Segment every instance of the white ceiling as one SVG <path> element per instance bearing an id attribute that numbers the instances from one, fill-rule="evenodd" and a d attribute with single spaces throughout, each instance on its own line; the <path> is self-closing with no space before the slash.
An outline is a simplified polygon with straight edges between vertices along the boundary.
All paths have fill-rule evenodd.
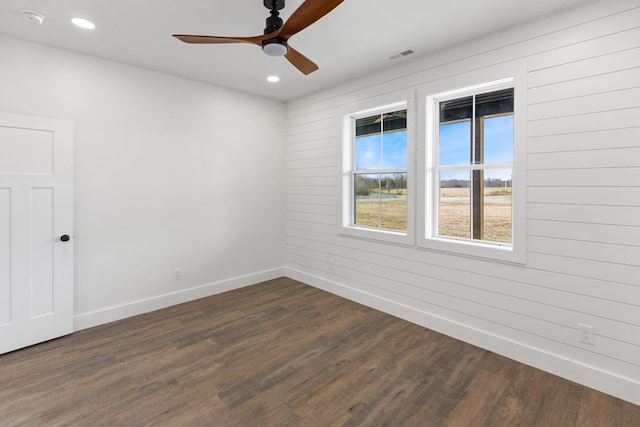
<path id="1" fill-rule="evenodd" d="M 257 46 L 248 44 L 212 45 L 187 45 L 170 36 L 176 33 L 227 36 L 252 36 L 262 34 L 269 11 L 263 6 L 263 0 L 90 0 L 1 0 L 0 5 L 0 34 L 61 48 L 281 100 L 290 100 L 321 90 L 365 73 L 417 57 L 571 7 L 593 0 L 452 0 L 446 1 L 424 0 L 346 0 L 332 12 L 290 39 L 290 44 L 319 65 L 319 70 L 307 76 L 298 71 L 283 58 L 266 57 Z M 98 27 L 92 31 L 76 28 L 68 21 L 74 15 L 92 20 Z M 45 22 L 39 25 L 25 19 L 20 12 L 26 9 L 45 15 Z M 284 21 L 304 0 L 286 0 L 286 7 L 280 12 Z M 388 57 L 412 47 L 417 53 L 408 57 L 393 61 Z M 269 74 L 279 75 L 282 81 L 275 84 L 265 81 Z"/>

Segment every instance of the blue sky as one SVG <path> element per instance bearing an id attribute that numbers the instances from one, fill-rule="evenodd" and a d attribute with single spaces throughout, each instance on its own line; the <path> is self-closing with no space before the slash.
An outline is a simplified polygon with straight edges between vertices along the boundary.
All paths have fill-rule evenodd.
<path id="1" fill-rule="evenodd" d="M 406 130 L 365 136 L 356 138 L 356 168 L 361 170 L 372 169 L 385 169 L 406 168 Z M 513 115 L 485 118 L 484 122 L 485 136 L 485 154 L 484 163 L 511 163 L 513 159 Z M 440 136 L 439 157 L 440 165 L 467 165 L 471 164 L 470 153 L 471 138 L 470 133 L 471 121 L 463 121 L 440 126 Z M 484 178 L 493 178 L 508 179 L 511 175 L 511 170 L 487 170 Z M 469 173 L 456 171 L 442 173 L 441 180 L 454 179 L 469 180 Z"/>
<path id="2" fill-rule="evenodd" d="M 484 123 L 485 131 L 485 152 L 484 163 L 493 163 L 512 162 L 513 156 L 513 115 L 490 118 L 486 118 Z M 440 125 L 440 131 L 439 160 L 441 165 L 457 165 L 470 164 L 470 148 L 471 142 L 470 131 L 471 121 L 464 121 L 450 124 Z"/>
<path id="3" fill-rule="evenodd" d="M 511 163 L 513 159 L 513 115 L 496 117 L 484 119 L 485 143 L 484 163 Z M 470 121 L 463 121 L 440 126 L 439 143 L 439 157 L 440 165 L 467 165 L 471 163 L 470 154 L 471 147 L 470 126 Z M 511 170 L 486 170 L 484 178 L 493 178 L 508 179 L 511 175 Z M 457 171 L 442 173 L 441 180 L 456 179 L 469 180 L 469 173 Z"/>
<path id="4" fill-rule="evenodd" d="M 358 137 L 356 140 L 356 168 L 361 170 L 372 169 L 397 169 L 406 168 L 406 130 L 401 131 Z"/>

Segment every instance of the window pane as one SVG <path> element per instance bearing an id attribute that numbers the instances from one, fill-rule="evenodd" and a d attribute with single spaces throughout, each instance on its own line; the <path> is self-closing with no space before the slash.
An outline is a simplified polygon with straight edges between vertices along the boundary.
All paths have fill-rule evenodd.
<path id="1" fill-rule="evenodd" d="M 476 117 L 489 116 L 507 113 L 514 113 L 514 91 L 513 87 L 508 89 L 500 90 L 476 95 L 475 115 Z"/>
<path id="2" fill-rule="evenodd" d="M 382 154 L 381 150 L 382 146 L 382 134 L 375 134 L 356 138 L 356 146 L 355 150 L 356 166 L 355 164 L 357 170 L 380 169 L 382 162 Z"/>
<path id="3" fill-rule="evenodd" d="M 380 221 L 380 174 L 355 174 L 354 179 L 354 202 L 355 206 L 354 213 L 354 224 L 375 227 L 379 227 Z"/>
<path id="4" fill-rule="evenodd" d="M 405 231 L 407 223 L 407 177 L 406 173 L 399 173 L 395 174 L 385 174 L 381 175 L 380 196 L 380 227 L 388 229 Z"/>
<path id="5" fill-rule="evenodd" d="M 356 131 L 355 164 L 356 170 L 391 169 L 406 169 L 406 109 L 361 118 L 356 120 Z"/>
<path id="6" fill-rule="evenodd" d="M 456 122 L 445 124 L 440 124 L 439 129 L 439 165 L 462 165 L 471 163 L 471 120 Z"/>
<path id="7" fill-rule="evenodd" d="M 514 115 L 505 115 L 507 116 L 489 117 L 484 119 L 484 163 L 512 163 L 513 161 Z"/>
<path id="8" fill-rule="evenodd" d="M 512 170 L 485 170 L 484 175 L 484 213 L 483 220 L 484 240 L 511 244 L 512 238 Z"/>
<path id="9" fill-rule="evenodd" d="M 440 173 L 439 182 L 438 229 L 438 234 L 442 236 L 452 237 L 467 238 L 471 238 L 471 214 L 470 173 L 466 171 L 448 171 Z"/>
<path id="10" fill-rule="evenodd" d="M 405 172 L 395 174 L 355 174 L 354 178 L 355 188 L 355 194 L 354 225 L 360 225 L 402 231 L 406 231 L 407 205 L 407 176 Z"/>
<path id="11" fill-rule="evenodd" d="M 407 116 L 406 109 L 387 113 L 382 115 L 383 128 L 383 132 L 389 132 L 406 129 L 406 118 Z"/>
<path id="12" fill-rule="evenodd" d="M 407 134 L 406 130 L 384 133 L 382 136 L 382 168 L 391 169 L 406 169 L 407 157 Z"/>
<path id="13" fill-rule="evenodd" d="M 382 132 L 382 118 L 381 114 L 376 114 L 371 116 L 356 119 L 355 124 L 355 133 L 356 137 L 367 136 L 367 135 L 378 134 Z"/>
<path id="14" fill-rule="evenodd" d="M 452 122 L 471 119 L 473 112 L 473 96 L 469 96 L 440 102 L 439 109 L 440 107 L 440 123 Z"/>

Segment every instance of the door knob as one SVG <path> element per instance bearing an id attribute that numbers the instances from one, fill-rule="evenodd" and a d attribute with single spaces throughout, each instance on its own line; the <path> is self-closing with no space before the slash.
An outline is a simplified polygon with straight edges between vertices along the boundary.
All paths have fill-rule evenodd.
<path id="1" fill-rule="evenodd" d="M 66 242 L 70 240 L 70 236 L 65 234 L 60 237 L 60 239 L 61 241 Z"/>

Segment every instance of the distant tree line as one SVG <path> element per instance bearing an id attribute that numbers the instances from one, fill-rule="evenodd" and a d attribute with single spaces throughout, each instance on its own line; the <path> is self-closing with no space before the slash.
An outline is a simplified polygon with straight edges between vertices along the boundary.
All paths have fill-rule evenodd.
<path id="1" fill-rule="evenodd" d="M 445 180 L 441 181 L 440 188 L 470 188 L 470 181 L 468 180 L 450 179 L 452 180 Z M 484 187 L 505 187 L 505 183 L 502 179 L 498 178 L 490 178 L 484 180 Z M 506 187 L 511 187 L 511 179 L 506 181 Z"/>
<path id="2" fill-rule="evenodd" d="M 407 188 L 407 178 L 405 173 L 397 173 L 395 174 L 369 175 L 358 174 L 355 178 L 355 192 L 357 196 L 367 196 L 373 193 L 397 193 L 397 190 L 403 190 Z"/>

